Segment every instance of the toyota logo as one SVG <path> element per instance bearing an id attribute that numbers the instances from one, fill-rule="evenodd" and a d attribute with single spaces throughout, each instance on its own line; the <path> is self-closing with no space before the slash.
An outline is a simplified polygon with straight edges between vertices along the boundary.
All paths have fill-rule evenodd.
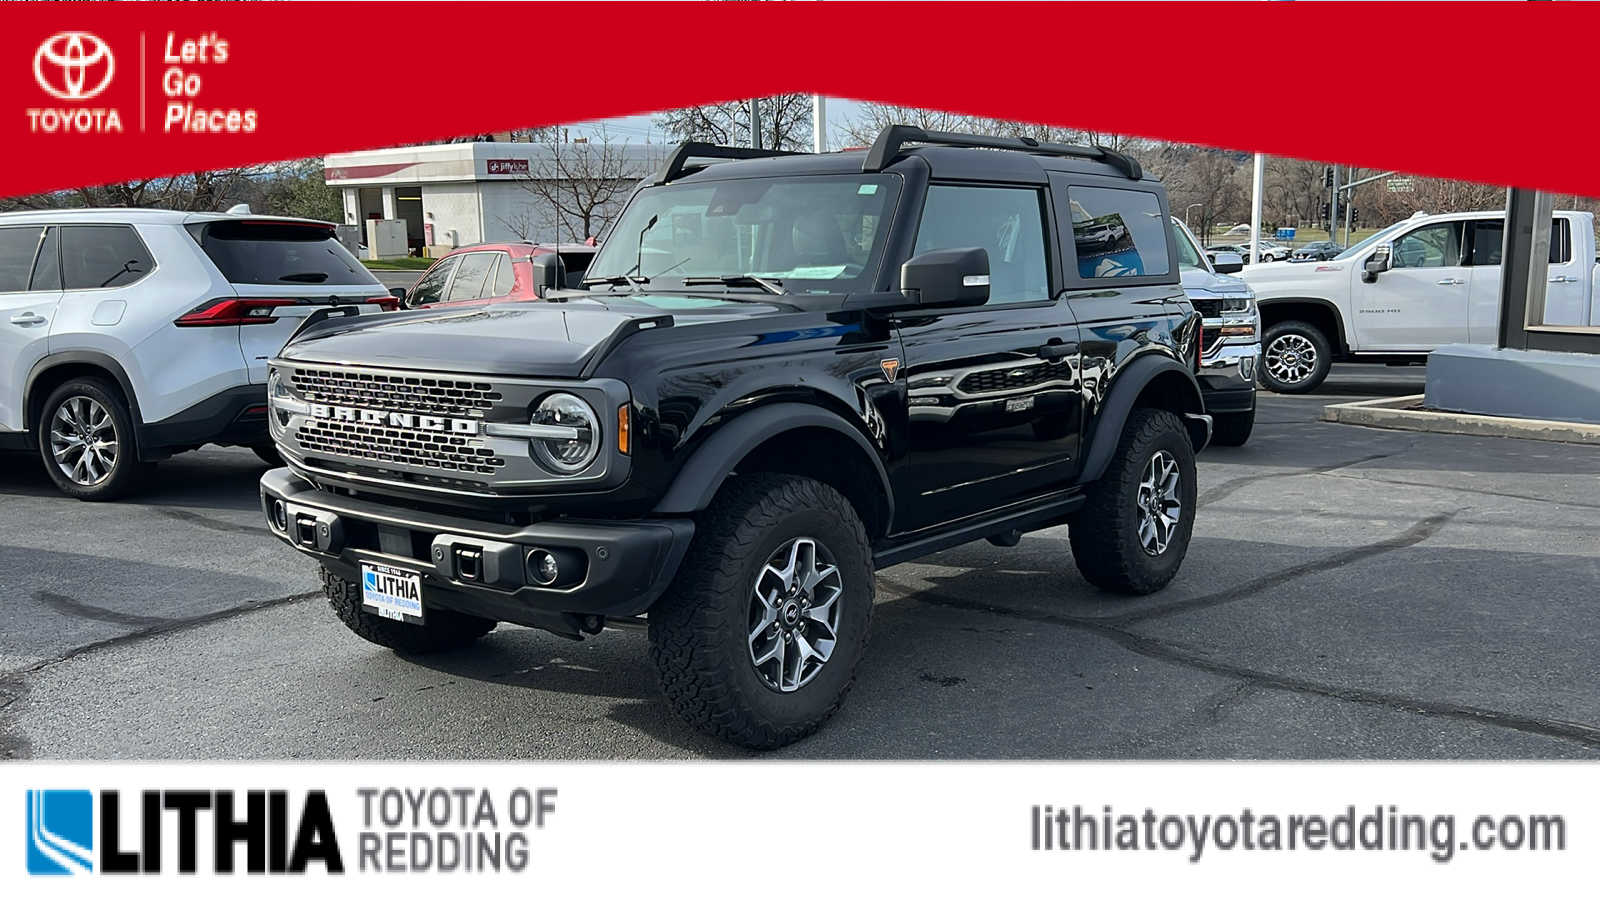
<path id="1" fill-rule="evenodd" d="M 108 45 L 97 36 L 87 32 L 66 31 L 52 35 L 38 47 L 33 60 L 33 70 L 40 88 L 55 98 L 68 101 L 88 100 L 101 94 L 110 83 L 114 72 L 114 60 Z"/>

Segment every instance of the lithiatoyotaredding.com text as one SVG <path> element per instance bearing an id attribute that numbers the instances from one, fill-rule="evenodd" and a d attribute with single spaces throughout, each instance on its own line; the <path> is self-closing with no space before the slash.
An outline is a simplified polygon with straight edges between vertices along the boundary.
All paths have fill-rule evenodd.
<path id="1" fill-rule="evenodd" d="M 1097 811 L 1037 804 L 1031 808 L 1031 843 L 1034 851 L 1148 851 L 1183 852 L 1196 864 L 1210 851 L 1359 850 L 1389 852 L 1426 852 L 1436 863 L 1450 862 L 1458 851 L 1483 850 L 1548 852 L 1566 850 L 1566 824 L 1563 816 L 1550 814 L 1456 816 L 1452 814 L 1421 815 L 1401 812 L 1394 806 L 1348 807 L 1334 815 L 1258 813 L 1248 808 L 1224 814 L 1161 814 L 1148 807 L 1138 814 L 1118 812 L 1108 805 Z"/>

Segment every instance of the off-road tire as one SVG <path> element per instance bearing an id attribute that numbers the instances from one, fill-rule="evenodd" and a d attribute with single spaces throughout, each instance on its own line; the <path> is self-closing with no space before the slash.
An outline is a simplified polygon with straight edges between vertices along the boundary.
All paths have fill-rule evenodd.
<path id="1" fill-rule="evenodd" d="M 50 393 L 41 407 L 35 436 L 41 459 L 50 478 L 64 494 L 85 501 L 108 501 L 121 498 L 138 489 L 148 478 L 155 466 L 139 459 L 138 441 L 132 417 L 120 393 L 110 382 L 94 377 L 70 379 Z M 108 476 L 95 485 L 82 485 L 72 480 L 59 468 L 52 451 L 51 430 L 53 421 L 63 403 L 78 397 L 88 398 L 109 413 L 117 448 L 115 461 Z"/>
<path id="2" fill-rule="evenodd" d="M 1244 445 L 1252 434 L 1256 412 L 1254 408 L 1247 411 L 1213 414 L 1213 430 L 1211 443 L 1215 445 L 1236 447 Z"/>
<path id="3" fill-rule="evenodd" d="M 1292 394 L 1303 394 L 1311 392 L 1321 385 L 1331 370 L 1333 352 L 1327 336 L 1319 328 L 1304 321 L 1290 320 L 1276 324 L 1267 330 L 1262 342 L 1262 355 L 1258 366 L 1260 381 L 1263 386 L 1277 393 Z M 1296 334 L 1306 339 L 1312 346 L 1316 355 L 1315 365 L 1310 373 L 1301 380 L 1293 382 L 1281 381 L 1269 371 L 1268 358 L 1275 341 L 1286 334 Z"/>
<path id="4" fill-rule="evenodd" d="M 871 549 L 866 530 L 851 503 L 832 487 L 808 478 L 770 473 L 756 473 L 732 478 L 697 520 L 697 533 L 668 591 L 648 612 L 650 653 L 668 703 L 683 719 L 702 732 L 743 747 L 766 750 L 789 744 L 814 732 L 837 710 L 851 685 L 868 636 L 874 589 Z M 781 693 L 763 681 L 751 658 L 749 620 L 756 579 L 769 557 L 789 540 L 809 536 L 826 546 L 842 576 L 838 641 L 831 656 L 813 678 L 793 692 Z"/>
<path id="5" fill-rule="evenodd" d="M 253 453 L 264 463 L 273 468 L 285 466 L 284 460 L 277 450 L 275 444 L 268 442 L 250 445 Z"/>
<path id="6" fill-rule="evenodd" d="M 470 645 L 496 627 L 496 621 L 444 609 L 433 608 L 426 610 L 424 624 L 418 625 L 386 619 L 362 610 L 360 585 L 323 568 L 321 574 L 324 591 L 335 614 L 350 630 L 367 641 L 404 654 L 419 655 L 461 649 Z"/>
<path id="7" fill-rule="evenodd" d="M 1076 566 L 1087 581 L 1104 590 L 1131 595 L 1147 594 L 1165 587 L 1175 576 L 1187 551 L 1192 531 L 1196 501 L 1195 460 L 1191 441 L 1180 419 L 1170 411 L 1138 407 L 1129 414 L 1115 455 L 1101 479 L 1088 487 L 1087 501 L 1069 523 L 1070 542 Z M 1180 478 L 1179 493 L 1181 500 L 1180 520 L 1165 551 L 1155 557 L 1146 552 L 1138 536 L 1140 518 L 1137 500 L 1140 481 L 1156 452 L 1165 450 L 1177 461 Z"/>

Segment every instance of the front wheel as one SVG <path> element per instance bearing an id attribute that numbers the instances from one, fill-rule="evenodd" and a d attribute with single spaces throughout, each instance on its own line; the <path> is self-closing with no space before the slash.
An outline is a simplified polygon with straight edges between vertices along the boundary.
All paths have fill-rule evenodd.
<path id="1" fill-rule="evenodd" d="M 667 593 L 648 611 L 650 650 L 664 694 L 675 711 L 698 730 L 749 749 L 770 749 L 789 744 L 817 730 L 838 708 L 851 684 L 866 643 L 874 595 L 873 569 L 867 532 L 849 501 L 832 487 L 808 478 L 757 472 L 731 480 L 699 519 L 693 543 Z"/>
<path id="2" fill-rule="evenodd" d="M 1263 385 L 1274 392 L 1292 394 L 1307 393 L 1317 388 L 1326 378 L 1331 368 L 1332 350 L 1327 338 L 1320 329 L 1303 321 L 1285 321 L 1272 326 L 1265 335 L 1260 366 L 1260 377 Z"/>
<path id="3" fill-rule="evenodd" d="M 1138 407 L 1129 415 L 1115 456 L 1103 476 L 1087 489 L 1088 501 L 1069 522 L 1069 539 L 1076 565 L 1085 579 L 1104 590 L 1133 595 L 1149 594 L 1166 586 L 1175 576 L 1189 547 L 1197 496 L 1194 449 L 1180 419 L 1170 411 Z"/>

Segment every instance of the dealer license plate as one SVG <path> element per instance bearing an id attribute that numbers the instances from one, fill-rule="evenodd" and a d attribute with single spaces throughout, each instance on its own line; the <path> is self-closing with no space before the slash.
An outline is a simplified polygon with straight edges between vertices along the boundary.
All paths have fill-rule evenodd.
<path id="1" fill-rule="evenodd" d="M 362 585 L 362 604 L 364 608 L 384 618 L 416 624 L 423 623 L 423 608 L 420 574 L 382 565 L 363 563 L 361 567 Z"/>

